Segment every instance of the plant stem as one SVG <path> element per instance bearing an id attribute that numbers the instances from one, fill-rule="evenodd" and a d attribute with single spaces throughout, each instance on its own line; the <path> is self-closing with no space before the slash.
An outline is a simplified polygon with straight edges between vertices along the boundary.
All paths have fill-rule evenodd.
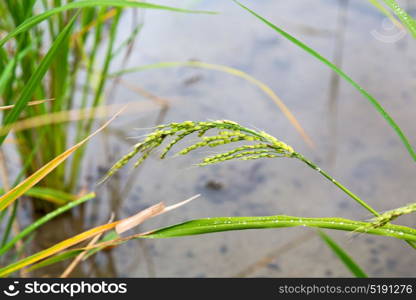
<path id="1" fill-rule="evenodd" d="M 339 188 L 345 193 L 370 212 L 375 216 L 380 216 L 380 214 L 363 200 L 344 186 L 327 173 L 312 162 L 299 153 L 295 152 L 294 152 L 292 156 L 299 159 L 305 163 L 313 169 L 317 171 L 327 179 L 337 186 Z"/>
<path id="2" fill-rule="evenodd" d="M 302 155 L 300 153 L 294 152 L 292 156 L 302 161 L 308 165 L 308 166 L 317 171 L 327 179 L 337 186 L 339 188 L 358 203 L 370 212 L 376 217 L 380 216 L 380 214 L 363 200 L 348 189 L 339 182 L 308 159 L 306 158 Z M 406 241 L 408 245 L 409 245 L 413 248 L 416 249 L 416 243 L 413 241 Z"/>

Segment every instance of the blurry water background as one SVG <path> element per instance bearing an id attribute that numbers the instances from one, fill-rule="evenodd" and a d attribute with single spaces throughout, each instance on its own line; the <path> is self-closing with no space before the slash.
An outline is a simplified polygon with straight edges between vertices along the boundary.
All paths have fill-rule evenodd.
<path id="1" fill-rule="evenodd" d="M 369 103 L 354 89 L 325 66 L 289 42 L 232 2 L 223 0 L 197 1 L 161 1 L 157 4 L 216 11 L 219 15 L 197 15 L 148 10 L 139 14 L 144 26 L 126 66 L 113 64 L 112 71 L 165 61 L 187 61 L 193 59 L 240 69 L 269 85 L 291 110 L 316 144 L 314 149 L 309 147 L 273 102 L 256 87 L 240 78 L 216 71 L 192 68 L 179 68 L 148 70 L 123 76 L 120 84 L 110 93 L 112 103 L 150 101 L 146 93 L 167 101 L 170 105 L 151 104 L 151 109 L 122 117 L 90 145 L 85 163 L 85 184 L 91 188 L 117 159 L 126 153 L 145 131 L 136 129 L 152 127 L 159 123 L 190 120 L 229 119 L 269 132 L 284 141 L 320 165 L 379 211 L 391 209 L 414 201 L 416 166 L 393 131 Z M 184 157 L 171 157 L 161 161 L 155 156 L 134 172 L 130 165 L 97 189 L 98 197 L 80 209 L 43 227 L 36 238 L 38 249 L 107 221 L 112 211 L 120 219 L 161 201 L 170 205 L 200 193 L 199 199 L 177 210 L 150 220 L 134 231 L 138 232 L 197 218 L 223 216 L 271 215 L 280 214 L 310 217 L 341 217 L 364 220 L 371 217 L 369 213 L 314 171 L 298 161 L 289 159 L 237 161 L 200 168 L 192 167 L 205 153 L 197 153 Z M 250 230 L 171 239 L 134 241 L 99 254 L 82 265 L 72 276 L 164 277 L 350 276 L 349 272 L 320 239 L 314 230 L 305 228 Z M 402 127 L 412 143 L 416 145 L 416 97 L 416 41 L 394 26 L 366 0 L 283 0 L 244 1 L 248 6 L 334 61 L 380 101 Z M 326 231 L 372 276 L 415 276 L 416 254 L 407 244 L 390 238 L 348 234 L 344 232 Z M 126 37 L 131 27 L 131 14 L 127 12 L 123 20 L 125 31 L 119 32 L 120 41 Z M 399 1 L 412 15 L 416 13 L 415 1 Z M 401 223 L 416 226 L 414 216 L 400 219 Z M 41 274 L 56 275 L 57 269 L 51 268 Z"/>

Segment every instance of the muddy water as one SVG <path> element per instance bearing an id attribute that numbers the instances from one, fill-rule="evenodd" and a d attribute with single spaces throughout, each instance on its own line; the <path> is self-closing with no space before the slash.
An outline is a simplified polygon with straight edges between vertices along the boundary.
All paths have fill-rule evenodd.
<path id="1" fill-rule="evenodd" d="M 86 182 L 91 188 L 113 162 L 127 151 L 143 132 L 134 128 L 152 128 L 156 123 L 188 120 L 231 119 L 246 125 L 263 129 L 285 141 L 317 163 L 380 211 L 389 209 L 414 201 L 413 192 L 416 167 L 395 135 L 373 108 L 358 92 L 332 74 L 330 70 L 279 36 L 230 1 L 158 1 L 165 4 L 219 11 L 217 16 L 175 14 L 166 12 L 148 11 L 144 16 L 145 25 L 128 63 L 129 67 L 164 61 L 185 61 L 191 59 L 230 66 L 244 71 L 269 85 L 289 107 L 315 143 L 313 150 L 306 144 L 271 100 L 257 88 L 241 79 L 214 71 L 184 68 L 145 71 L 124 76 L 111 99 L 115 103 L 149 101 L 143 94 L 143 90 L 167 101 L 169 105 L 163 109 L 157 103 L 152 110 L 123 117 L 90 146 L 85 166 Z M 158 202 L 175 203 L 198 193 L 202 195 L 198 200 L 178 210 L 149 221 L 135 231 L 150 229 L 200 217 L 288 214 L 297 216 L 322 217 L 334 216 L 368 220 L 369 214 L 330 183 L 303 164 L 291 159 L 228 163 L 202 168 L 191 167 L 203 153 L 161 161 L 153 157 L 135 172 L 126 168 L 106 184 L 97 188 L 98 197 L 83 208 L 45 228 L 38 238 L 62 238 L 107 221 L 112 211 L 120 219 Z M 240 276 L 350 276 L 348 272 L 312 230 L 303 228 L 230 232 L 164 240 L 134 241 L 98 255 L 83 265 L 73 276 L 205 277 Z M 399 123 L 414 145 L 416 140 L 415 114 L 416 62 L 416 43 L 390 26 L 383 17 L 365 1 L 315 0 L 312 5 L 306 0 L 276 1 L 251 2 L 251 7 L 340 65 L 378 99 Z M 343 232 L 330 232 L 331 236 L 345 248 L 371 276 L 415 276 L 416 254 L 403 243 L 384 237 L 347 235 Z M 415 226 L 415 219 L 408 217 L 401 221 Z M 45 274 L 54 276 L 58 270 L 50 268 Z M 410 6 L 411 1 L 403 1 L 413 13 L 416 6 Z M 127 33 L 130 19 L 126 17 L 124 21 Z"/>

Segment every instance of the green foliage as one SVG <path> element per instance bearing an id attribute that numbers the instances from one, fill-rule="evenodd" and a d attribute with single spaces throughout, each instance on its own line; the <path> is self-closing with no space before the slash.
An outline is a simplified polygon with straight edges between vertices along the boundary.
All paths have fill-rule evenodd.
<path id="1" fill-rule="evenodd" d="M 398 217 L 416 212 L 416 203 L 413 203 L 408 205 L 401 207 L 385 212 L 378 216 L 372 219 L 370 224 L 369 225 L 370 227 L 375 228 L 381 227 L 390 222 L 398 218 Z"/>
<path id="2" fill-rule="evenodd" d="M 382 0 L 396 15 L 399 18 L 409 31 L 412 34 L 413 38 L 416 38 L 416 20 L 411 16 L 402 8 L 399 5 L 396 0 Z"/>
<path id="3" fill-rule="evenodd" d="M 342 218 L 310 218 L 279 215 L 275 216 L 236 217 L 222 217 L 208 218 L 189 221 L 171 226 L 162 228 L 139 236 L 139 238 L 168 238 L 203 234 L 235 230 L 296 227 L 300 226 L 304 227 L 321 228 L 356 232 L 397 238 L 416 242 L 416 230 L 405 226 L 393 225 L 389 224 L 379 228 L 365 229 L 367 222 L 356 221 Z"/>

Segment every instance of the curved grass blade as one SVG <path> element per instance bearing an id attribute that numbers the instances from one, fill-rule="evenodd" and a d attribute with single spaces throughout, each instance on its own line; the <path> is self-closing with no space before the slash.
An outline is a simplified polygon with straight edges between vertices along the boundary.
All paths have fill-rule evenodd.
<path id="1" fill-rule="evenodd" d="M 222 217 L 199 219 L 190 221 L 144 233 L 136 236 L 138 238 L 168 238 L 195 235 L 236 230 L 275 228 L 282 228 L 303 226 L 304 227 L 322 228 L 355 232 L 391 237 L 404 240 L 416 241 L 416 229 L 404 226 L 388 224 L 379 228 L 368 228 L 368 222 L 363 222 L 340 218 L 306 218 L 280 215 L 275 216 L 243 217 Z"/>
<path id="2" fill-rule="evenodd" d="M 93 7 L 102 7 L 109 6 L 122 8 L 125 7 L 131 7 L 147 9 L 165 10 L 174 12 L 189 13 L 194 13 L 215 14 L 215 12 L 192 10 L 178 8 L 142 2 L 129 1 L 119 0 L 86 0 L 80 1 L 73 2 L 53 8 L 42 13 L 27 19 L 8 34 L 4 38 L 0 40 L 0 48 L 8 41 L 14 37 L 28 30 L 39 23 L 58 13 L 73 9 Z"/>
<path id="3" fill-rule="evenodd" d="M 0 248 L 0 255 L 2 255 L 10 249 L 17 241 L 21 240 L 38 228 L 47 222 L 61 214 L 95 197 L 95 193 L 90 193 L 86 195 L 61 207 L 45 215 L 24 229 L 6 244 Z"/>
<path id="4" fill-rule="evenodd" d="M 361 268 L 348 254 L 345 250 L 334 241 L 331 237 L 320 230 L 318 230 L 318 233 L 321 238 L 331 249 L 334 253 L 351 272 L 354 275 L 358 278 L 365 278 L 369 277 L 367 275 Z"/>
<path id="5" fill-rule="evenodd" d="M 290 110 L 275 92 L 271 88 L 261 81 L 246 73 L 238 69 L 226 66 L 197 61 L 188 61 L 186 62 L 162 62 L 128 69 L 113 73 L 110 77 L 117 77 L 125 74 L 147 70 L 164 68 L 185 67 L 191 67 L 214 70 L 226 73 L 243 79 L 260 88 L 278 107 L 302 137 L 307 145 L 312 148 L 316 148 L 313 141 Z"/>
<path id="6" fill-rule="evenodd" d="M 384 3 L 391 9 L 407 28 L 414 38 L 416 38 L 416 20 L 411 17 L 405 10 L 401 8 L 397 2 L 398 1 L 392 0 L 383 0 Z"/>
<path id="7" fill-rule="evenodd" d="M 64 45 L 66 40 L 69 36 L 78 14 L 76 14 L 60 33 L 52 44 L 51 47 L 45 56 L 36 70 L 32 75 L 22 91 L 12 110 L 7 113 L 3 121 L 3 126 L 7 127 L 7 125 L 11 124 L 17 120 L 21 112 L 25 109 L 33 94 L 38 85 L 45 75 L 49 67 L 56 56 L 59 52 L 60 48 Z M 0 135 L 0 146 L 7 136 L 7 133 Z"/>
<path id="8" fill-rule="evenodd" d="M 379 102 L 368 92 L 363 88 L 343 71 L 334 64 L 320 54 L 316 51 L 309 47 L 305 44 L 288 33 L 278 27 L 266 19 L 256 13 L 236 0 L 232 0 L 238 5 L 253 15 L 285 38 L 305 51 L 329 67 L 361 93 L 375 108 L 379 113 L 387 122 L 391 126 L 398 136 L 414 161 L 416 161 L 416 153 L 414 149 L 410 143 L 408 139 L 399 126 L 394 120 L 385 110 Z"/>
<path id="9" fill-rule="evenodd" d="M 28 191 L 32 187 L 36 184 L 52 171 L 59 165 L 64 161 L 74 152 L 86 143 L 90 139 L 110 124 L 123 110 L 121 110 L 117 113 L 109 120 L 92 134 L 64 152 L 50 161 L 37 171 L 19 184 L 5 194 L 0 197 L 0 211 L 4 210 L 7 207 L 12 203 L 19 197 Z"/>
<path id="10" fill-rule="evenodd" d="M 398 28 L 400 29 L 404 29 L 404 26 L 395 18 L 393 14 L 380 3 L 379 0 L 368 0 L 369 2 L 383 14 L 388 18 L 389 18 L 392 23 Z"/>

